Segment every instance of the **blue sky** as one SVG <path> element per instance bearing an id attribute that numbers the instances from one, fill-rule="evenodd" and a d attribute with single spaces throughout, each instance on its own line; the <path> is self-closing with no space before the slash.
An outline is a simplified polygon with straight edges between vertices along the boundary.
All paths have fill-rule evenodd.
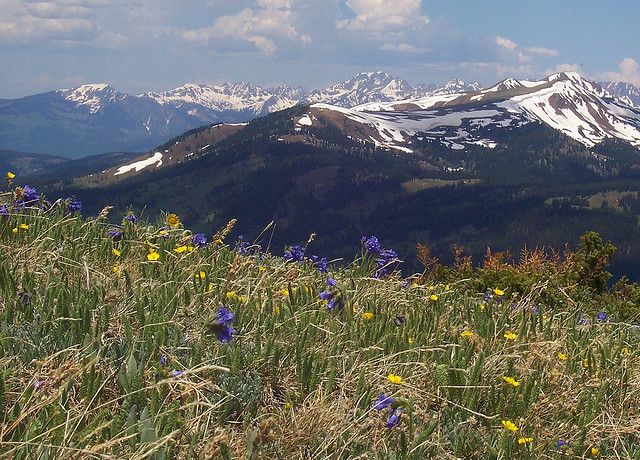
<path id="1" fill-rule="evenodd" d="M 130 93 L 171 88 L 186 82 L 247 81 L 266 86 L 288 83 L 309 89 L 344 80 L 360 71 L 385 70 L 415 83 L 445 82 L 457 77 L 489 84 L 506 77 L 537 78 L 559 70 L 575 70 L 590 78 L 627 81 L 640 86 L 640 2 L 632 0 L 606 2 L 589 0 L 217 0 L 0 0 L 0 97 L 9 98 L 91 82 L 105 82 Z"/>

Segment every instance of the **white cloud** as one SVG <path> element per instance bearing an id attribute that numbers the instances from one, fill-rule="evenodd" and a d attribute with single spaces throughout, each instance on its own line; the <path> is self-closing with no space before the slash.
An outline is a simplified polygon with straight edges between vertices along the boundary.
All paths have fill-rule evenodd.
<path id="1" fill-rule="evenodd" d="M 604 73 L 601 77 L 602 80 L 605 80 L 619 82 L 627 82 L 635 85 L 640 86 L 640 64 L 632 58 L 626 57 L 619 65 L 618 71 L 609 71 Z"/>
<path id="2" fill-rule="evenodd" d="M 423 26 L 428 23 L 429 19 L 421 14 L 421 0 L 347 0 L 346 5 L 355 13 L 355 18 L 351 19 L 343 20 L 337 22 L 338 28 L 382 32 L 394 31 L 414 27 Z"/>
<path id="3" fill-rule="evenodd" d="M 514 51 L 518 49 L 518 45 L 513 41 L 507 38 L 499 36 L 496 36 L 494 40 L 497 45 L 502 47 L 509 51 Z"/>
<path id="4" fill-rule="evenodd" d="M 493 42 L 497 45 L 499 50 L 503 52 L 509 58 L 517 60 L 518 63 L 523 64 L 531 62 L 535 58 L 542 58 L 555 57 L 559 56 L 558 50 L 541 47 L 528 47 L 524 48 L 520 46 L 514 41 L 508 38 L 500 36 L 495 36 Z"/>

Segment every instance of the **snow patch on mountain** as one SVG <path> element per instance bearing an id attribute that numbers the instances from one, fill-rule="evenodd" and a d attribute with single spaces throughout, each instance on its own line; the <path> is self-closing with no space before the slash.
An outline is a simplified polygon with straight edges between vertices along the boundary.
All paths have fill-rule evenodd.
<path id="1" fill-rule="evenodd" d="M 163 154 L 160 152 L 155 152 L 150 158 L 119 167 L 113 176 L 117 176 L 132 171 L 138 172 L 146 168 L 155 164 L 157 168 L 158 167 L 162 166 L 162 162 Z"/>

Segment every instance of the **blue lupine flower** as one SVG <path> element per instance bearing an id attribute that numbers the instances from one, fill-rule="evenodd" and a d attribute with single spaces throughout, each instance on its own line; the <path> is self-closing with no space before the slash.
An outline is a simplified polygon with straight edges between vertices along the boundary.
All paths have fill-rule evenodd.
<path id="1" fill-rule="evenodd" d="M 596 319 L 601 322 L 605 322 L 608 321 L 608 314 L 605 312 L 600 312 L 596 314 Z"/>
<path id="2" fill-rule="evenodd" d="M 225 306 L 221 306 L 216 315 L 215 320 L 212 325 L 212 329 L 219 341 L 223 343 L 227 343 L 230 342 L 235 331 L 229 324 L 235 322 L 235 314 L 230 309 Z"/>
<path id="3" fill-rule="evenodd" d="M 231 323 L 235 321 L 235 314 L 227 307 L 223 305 L 219 309 L 216 315 L 216 321 L 217 321 L 223 324 Z"/>
<path id="4" fill-rule="evenodd" d="M 319 294 L 319 298 L 322 300 L 330 300 L 334 295 L 335 294 L 327 290 L 325 290 Z"/>
<path id="5" fill-rule="evenodd" d="M 192 242 L 195 246 L 200 247 L 206 246 L 207 242 L 207 240 L 206 236 L 202 233 L 198 233 L 192 236 Z"/>
<path id="6" fill-rule="evenodd" d="M 8 207 L 6 204 L 2 204 L 1 206 L 0 204 L 0 216 L 9 216 L 9 212 Z"/>
<path id="7" fill-rule="evenodd" d="M 328 286 L 332 286 L 333 287 L 337 286 L 337 283 L 335 279 L 331 277 L 328 277 L 326 283 Z"/>
<path id="8" fill-rule="evenodd" d="M 244 255 L 248 254 L 248 250 L 249 242 L 245 241 L 243 235 L 240 235 L 237 242 L 236 247 L 237 252 Z"/>
<path id="9" fill-rule="evenodd" d="M 232 337 L 235 332 L 235 329 L 228 325 L 222 325 L 222 327 L 216 332 L 216 336 L 218 340 L 222 343 L 227 343 L 231 341 Z"/>
<path id="10" fill-rule="evenodd" d="M 327 305 L 327 309 L 330 311 L 338 310 L 342 311 L 344 308 L 344 304 L 341 298 L 339 297 L 334 297 L 330 299 Z"/>
<path id="11" fill-rule="evenodd" d="M 161 355 L 159 359 L 159 364 L 164 367 L 167 363 L 167 359 L 166 356 L 162 355 Z"/>
<path id="12" fill-rule="evenodd" d="M 395 408 L 397 409 L 391 411 L 390 415 L 386 423 L 386 428 L 390 429 L 398 425 L 401 419 L 402 412 L 402 408 Z"/>
<path id="13" fill-rule="evenodd" d="M 378 397 L 374 405 L 374 409 L 379 412 L 392 405 L 395 404 L 395 399 L 382 393 L 378 396 Z"/>
<path id="14" fill-rule="evenodd" d="M 288 249 L 290 250 L 284 251 L 283 257 L 286 261 L 303 262 L 304 258 L 305 249 L 300 245 L 296 245 Z"/>
<path id="15" fill-rule="evenodd" d="M 15 202 L 15 206 L 23 206 L 27 204 L 34 204 L 34 202 L 38 201 L 40 197 L 38 193 L 36 188 L 31 187 L 27 185 L 22 186 L 16 189 L 18 198 Z"/>
<path id="16" fill-rule="evenodd" d="M 138 219 L 138 218 L 133 212 L 129 212 L 124 218 L 124 220 L 133 224 L 137 223 Z"/>
<path id="17" fill-rule="evenodd" d="M 312 257 L 312 261 L 315 266 L 320 273 L 326 273 L 328 270 L 328 261 L 326 257 L 321 258 L 317 255 L 313 255 Z"/>
<path id="18" fill-rule="evenodd" d="M 379 254 L 382 249 L 380 244 L 378 238 L 374 236 L 368 237 L 362 237 L 361 240 L 366 251 L 372 254 Z"/>
<path id="19" fill-rule="evenodd" d="M 69 211 L 72 212 L 80 211 L 82 208 L 82 202 L 72 195 L 71 197 L 67 198 L 66 203 L 67 201 L 67 206 Z"/>
<path id="20" fill-rule="evenodd" d="M 123 234 L 121 230 L 117 228 L 111 228 L 107 231 L 107 235 L 115 242 L 119 242 L 122 238 Z"/>

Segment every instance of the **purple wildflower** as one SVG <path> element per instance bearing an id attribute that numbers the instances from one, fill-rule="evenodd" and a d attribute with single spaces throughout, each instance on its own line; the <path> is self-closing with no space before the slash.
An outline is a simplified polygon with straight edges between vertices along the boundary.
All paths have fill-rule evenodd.
<path id="1" fill-rule="evenodd" d="M 576 320 L 577 324 L 580 325 L 584 325 L 588 323 L 587 319 L 584 315 L 580 313 L 577 317 Z"/>
<path id="2" fill-rule="evenodd" d="M 299 245 L 294 245 L 284 252 L 283 257 L 286 261 L 303 262 L 304 258 L 305 249 Z"/>
<path id="3" fill-rule="evenodd" d="M 330 300 L 334 295 L 335 294 L 327 290 L 325 290 L 319 294 L 319 298 L 322 300 Z"/>
<path id="4" fill-rule="evenodd" d="M 235 332 L 235 329 L 228 325 L 222 325 L 222 327 L 216 332 L 216 336 L 218 340 L 222 343 L 228 343 L 231 341 L 232 337 Z"/>
<path id="5" fill-rule="evenodd" d="M 159 362 L 160 366 L 164 367 L 167 363 L 167 359 L 166 356 L 162 355 L 159 358 Z"/>
<path id="6" fill-rule="evenodd" d="M 331 277 L 328 277 L 326 283 L 329 286 L 336 287 L 337 285 L 337 283 L 335 279 Z"/>
<path id="7" fill-rule="evenodd" d="M 379 412 L 392 405 L 395 404 L 395 399 L 382 393 L 378 396 L 378 397 L 374 405 L 374 409 Z"/>
<path id="8" fill-rule="evenodd" d="M 0 216 L 9 216 L 9 212 L 8 208 L 6 204 L 2 204 L 1 206 L 0 204 Z"/>
<path id="9" fill-rule="evenodd" d="M 72 195 L 71 197 L 67 198 L 66 202 L 69 211 L 72 212 L 80 211 L 82 208 L 82 202 Z"/>
<path id="10" fill-rule="evenodd" d="M 341 298 L 339 297 L 332 297 L 329 301 L 327 305 L 327 309 L 330 311 L 335 311 L 336 309 L 340 311 L 344 310 L 344 304 Z"/>
<path id="11" fill-rule="evenodd" d="M 122 238 L 123 234 L 121 230 L 117 228 L 111 228 L 107 231 L 107 235 L 115 242 L 119 242 Z"/>
<path id="12" fill-rule="evenodd" d="M 397 425 L 398 425 L 401 419 L 402 412 L 402 408 L 391 409 L 390 415 L 386 423 L 386 428 L 391 429 Z"/>
<path id="13" fill-rule="evenodd" d="M 245 255 L 249 253 L 248 248 L 249 244 L 246 240 L 245 242 L 244 239 L 243 235 L 240 235 L 236 244 L 236 251 L 240 254 Z"/>
<path id="14" fill-rule="evenodd" d="M 596 314 L 596 319 L 601 322 L 605 322 L 608 321 L 608 314 L 605 312 L 600 312 Z"/>
<path id="15" fill-rule="evenodd" d="M 227 343 L 230 342 L 235 331 L 235 330 L 229 325 L 235 321 L 235 314 L 230 309 L 225 306 L 221 306 L 218 311 L 215 318 L 211 326 L 212 331 L 214 332 L 218 340 L 223 343 Z"/>
<path id="16" fill-rule="evenodd" d="M 186 371 L 182 370 L 172 370 L 170 373 L 171 376 L 174 377 L 178 377 L 182 375 Z"/>
<path id="17" fill-rule="evenodd" d="M 382 249 L 380 244 L 378 238 L 374 236 L 366 237 L 363 236 L 361 240 L 363 245 L 367 252 L 374 254 L 379 254 Z"/>
<path id="18" fill-rule="evenodd" d="M 312 257 L 312 261 L 314 265 L 320 273 L 326 273 L 328 270 L 328 261 L 326 257 L 321 258 L 317 255 L 313 255 Z"/>
<path id="19" fill-rule="evenodd" d="M 138 219 L 138 218 L 134 213 L 130 211 L 124 218 L 123 220 L 127 222 L 129 222 L 133 224 L 137 223 Z"/>
<path id="20" fill-rule="evenodd" d="M 223 305 L 219 309 L 216 315 L 216 321 L 217 321 L 224 324 L 231 323 L 235 321 L 235 314 L 227 307 Z"/>
<path id="21" fill-rule="evenodd" d="M 36 188 L 31 187 L 27 185 L 22 186 L 16 189 L 18 198 L 15 202 L 16 206 L 23 206 L 29 204 L 34 204 L 34 202 L 38 201 L 40 197 L 38 193 Z"/>
<path id="22" fill-rule="evenodd" d="M 569 448 L 569 444 L 567 441 L 560 439 L 556 442 L 556 447 L 558 451 L 563 452 L 567 449 Z"/>
<path id="23" fill-rule="evenodd" d="M 203 247 L 207 245 L 207 240 L 206 236 L 202 233 L 198 233 L 192 236 L 192 242 L 195 246 L 199 247 Z"/>
<path id="24" fill-rule="evenodd" d="M 44 386 L 45 383 L 44 380 L 35 380 L 33 384 L 35 390 L 41 390 Z"/>

